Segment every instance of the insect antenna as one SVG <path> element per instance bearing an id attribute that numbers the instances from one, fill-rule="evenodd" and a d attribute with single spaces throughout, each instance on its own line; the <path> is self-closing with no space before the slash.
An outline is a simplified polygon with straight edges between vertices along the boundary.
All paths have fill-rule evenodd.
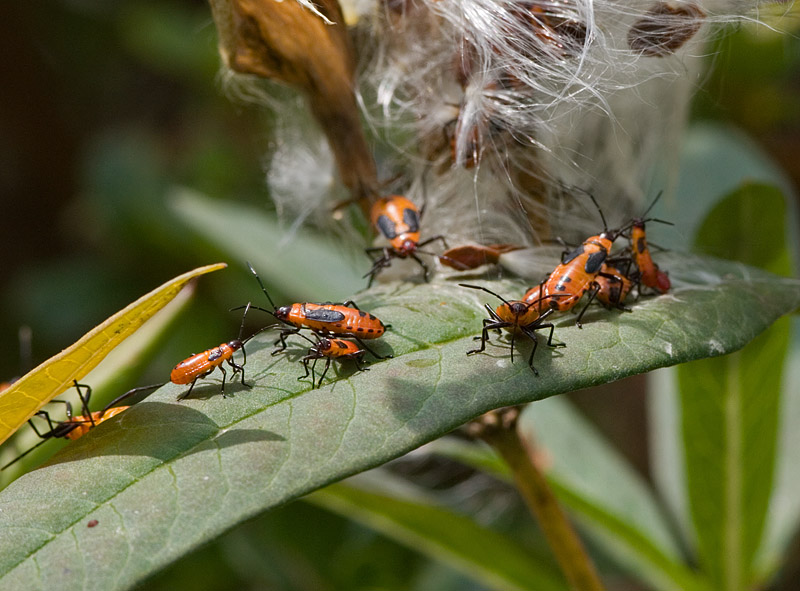
<path id="1" fill-rule="evenodd" d="M 651 203 L 646 210 L 641 216 L 641 218 L 646 218 L 647 215 L 652 209 L 659 200 L 663 194 L 663 190 L 659 191 L 659 192 Z"/>
<path id="2" fill-rule="evenodd" d="M 478 286 L 474 285 L 459 283 L 458 285 L 463 287 L 480 290 L 484 291 L 496 297 L 500 300 L 507 305 L 511 304 L 504 298 L 498 294 L 482 286 Z"/>
<path id="3" fill-rule="evenodd" d="M 276 309 L 276 307 L 258 274 L 257 273 L 249 261 L 245 262 L 251 272 L 255 277 L 273 309 Z"/>
<path id="4" fill-rule="evenodd" d="M 139 393 L 140 392 L 157 389 L 165 385 L 170 382 L 164 382 L 162 383 L 137 387 L 130 390 L 121 395 L 110 402 L 101 410 L 99 416 L 101 417 L 110 409 L 116 406 L 121 402 L 126 399 Z"/>
<path id="5" fill-rule="evenodd" d="M 30 453 L 49 440 L 49 439 L 43 439 L 33 446 L 3 466 L 0 471 L 4 470 L 12 465 Z"/>
<path id="6" fill-rule="evenodd" d="M 587 192 L 587 194 L 594 204 L 598 211 L 600 215 L 604 227 L 604 231 L 608 232 L 608 225 L 603 213 L 596 199 L 592 194 Z"/>
<path id="7" fill-rule="evenodd" d="M 273 310 L 269 310 L 258 306 L 252 305 L 249 303 L 246 305 L 242 305 L 234 307 L 229 309 L 229 311 L 237 311 L 246 308 L 258 310 L 270 314 L 278 320 L 282 322 L 280 318 L 278 318 Z M 275 326 L 274 324 L 269 326 Z"/>

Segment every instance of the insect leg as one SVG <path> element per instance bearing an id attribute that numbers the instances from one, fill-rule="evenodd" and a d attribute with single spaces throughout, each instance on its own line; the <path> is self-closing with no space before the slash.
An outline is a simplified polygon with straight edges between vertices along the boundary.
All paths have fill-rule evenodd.
<path id="1" fill-rule="evenodd" d="M 510 326 L 510 324 L 505 322 L 495 322 L 491 321 L 491 319 L 484 319 L 484 325 L 480 339 L 481 339 L 481 344 L 480 348 L 468 351 L 467 355 L 479 353 L 485 351 L 486 342 L 489 340 L 488 331 L 496 328 L 498 329 L 503 327 Z M 487 320 L 490 322 L 486 323 Z"/>
<path id="2" fill-rule="evenodd" d="M 326 357 L 326 364 L 319 381 L 315 387 L 321 387 L 322 383 L 327 372 L 330 366 L 332 361 L 330 357 Z"/>
<path id="3" fill-rule="evenodd" d="M 389 359 L 394 357 L 391 354 L 384 356 L 379 355 L 371 349 L 359 338 L 354 336 L 354 340 L 364 349 L 372 355 L 377 359 Z"/>
<path id="4" fill-rule="evenodd" d="M 595 282 L 590 290 L 591 294 L 586 304 L 581 311 L 576 320 L 576 324 L 578 328 L 582 328 L 581 319 L 591 303 L 593 301 L 599 290 L 600 286 Z"/>
<path id="5" fill-rule="evenodd" d="M 227 373 L 222 364 L 218 366 L 223 375 L 220 392 L 221 392 L 223 398 L 227 397 L 225 393 L 225 387 L 227 375 Z"/>
<path id="6" fill-rule="evenodd" d="M 287 346 L 286 337 L 299 333 L 301 329 L 298 327 L 291 329 L 283 329 L 279 334 L 279 339 L 275 341 L 274 345 L 277 346 L 280 342 L 281 347 L 272 352 L 273 356 L 278 354 L 286 350 Z"/>
<path id="7" fill-rule="evenodd" d="M 420 265 L 423 270 L 423 274 L 425 282 L 429 281 L 429 269 L 425 263 L 415 254 L 411 254 L 411 258 L 412 258 Z"/>
<path id="8" fill-rule="evenodd" d="M 197 376 L 192 382 L 189 389 L 185 393 L 178 396 L 177 399 L 179 401 L 184 399 L 188 397 L 191 393 L 196 383 L 201 376 Z"/>

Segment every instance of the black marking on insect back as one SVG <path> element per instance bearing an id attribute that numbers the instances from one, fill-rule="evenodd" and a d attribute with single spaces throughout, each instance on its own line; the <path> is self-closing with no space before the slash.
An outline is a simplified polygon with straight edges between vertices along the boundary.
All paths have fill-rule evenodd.
<path id="1" fill-rule="evenodd" d="M 370 328 L 366 330 L 368 331 L 366 332 L 370 333 L 374 333 L 375 331 L 374 329 Z"/>
<path id="2" fill-rule="evenodd" d="M 558 282 L 555 287 L 555 291 L 566 291 L 566 284 L 572 281 L 571 277 L 567 275 L 564 275 L 559 278 Z M 551 304 L 554 302 L 551 298 Z"/>
<path id="3" fill-rule="evenodd" d="M 306 319 L 322 322 L 340 322 L 345 319 L 345 315 L 341 312 L 336 310 L 330 310 L 321 308 L 319 309 L 311 310 L 306 312 Z"/>
<path id="4" fill-rule="evenodd" d="M 403 219 L 404 223 L 408 226 L 408 232 L 414 233 L 419 231 L 420 223 L 419 219 L 418 212 L 410 208 L 403 209 Z"/>
<path id="5" fill-rule="evenodd" d="M 371 314 L 369 314 L 368 318 L 373 321 L 378 320 L 376 319 L 378 318 Z"/>
<path id="6" fill-rule="evenodd" d="M 565 259 L 562 262 L 562 264 L 566 264 L 570 262 L 580 255 L 584 253 L 584 246 L 580 245 L 567 255 Z"/>
<path id="7" fill-rule="evenodd" d="M 368 314 L 367 313 L 359 310 L 359 316 L 363 318 L 364 317 Z"/>
<path id="8" fill-rule="evenodd" d="M 607 252 L 604 250 L 590 254 L 585 265 L 585 272 L 592 274 L 598 274 L 607 256 Z"/>
<path id="9" fill-rule="evenodd" d="M 393 239 L 397 237 L 397 233 L 395 227 L 395 225 L 388 216 L 382 214 L 378 218 L 376 223 L 379 229 L 384 235 L 389 240 Z"/>
<path id="10" fill-rule="evenodd" d="M 213 361 L 218 359 L 223 356 L 223 354 L 220 348 L 215 348 L 210 352 L 208 357 L 208 361 Z"/>
<path id="11" fill-rule="evenodd" d="M 637 252 L 640 254 L 644 252 L 647 248 L 646 240 L 644 237 L 640 237 L 637 241 L 636 246 Z"/>

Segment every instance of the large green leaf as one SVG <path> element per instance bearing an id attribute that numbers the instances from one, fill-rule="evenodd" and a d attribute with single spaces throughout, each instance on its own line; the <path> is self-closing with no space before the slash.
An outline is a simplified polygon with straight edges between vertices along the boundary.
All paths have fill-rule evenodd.
<path id="1" fill-rule="evenodd" d="M 532 554 L 511 538 L 479 525 L 466 516 L 457 514 L 435 503 L 416 490 L 412 490 L 412 495 L 399 493 L 399 489 L 409 486 L 393 486 L 389 491 L 385 481 L 391 481 L 390 474 L 369 474 L 369 479 L 355 478 L 344 483 L 334 484 L 307 497 L 309 501 L 356 520 L 432 557 L 449 563 L 473 578 L 491 587 L 500 589 L 542 591 L 567 589 L 567 585 L 557 569 L 553 560 Z"/>
<path id="2" fill-rule="evenodd" d="M 493 408 L 535 400 L 663 366 L 738 349 L 776 319 L 800 305 L 798 284 L 739 264 L 676 254 L 659 258 L 677 285 L 669 295 L 639 300 L 630 314 L 598 308 L 587 314 L 581 331 L 569 315 L 557 321 L 556 337 L 568 347 L 551 351 L 542 346 L 535 359 L 541 375 L 535 378 L 520 356 L 511 364 L 507 348 L 490 345 L 485 354 L 466 357 L 481 323 L 483 294 L 448 283 L 384 285 L 358 297 L 359 304 L 393 326 L 376 348 L 396 358 L 373 364 L 367 372 L 351 374 L 352 367 L 341 370 L 345 377 L 316 390 L 297 380 L 301 367 L 282 356 L 271 357 L 271 336 L 261 335 L 248 344 L 248 377 L 255 387 L 229 386 L 230 398 L 221 400 L 216 382 L 196 387 L 192 398 L 178 405 L 174 399 L 185 388 L 168 385 L 137 406 L 104 423 L 57 455 L 52 464 L 24 476 L 0 493 L 0 586 L 4 589 L 58 587 L 124 589 L 198 545 L 252 515 L 403 454 Z M 503 294 L 522 293 L 523 284 L 486 283 Z M 99 520 L 97 527 L 86 527 L 91 519 Z"/>
<path id="3" fill-rule="evenodd" d="M 690 508 L 702 563 L 718 589 L 737 591 L 752 587 L 754 577 L 753 561 L 760 544 L 772 490 L 783 365 L 789 342 L 789 318 L 782 318 L 741 351 L 719 358 L 698 361 L 678 368 L 682 419 L 682 431 Z M 696 250 L 754 264 L 782 274 L 790 274 L 792 268 L 782 230 L 785 214 L 784 199 L 780 191 L 767 186 L 751 184 L 744 186 L 721 201 L 700 227 L 695 243 Z"/>

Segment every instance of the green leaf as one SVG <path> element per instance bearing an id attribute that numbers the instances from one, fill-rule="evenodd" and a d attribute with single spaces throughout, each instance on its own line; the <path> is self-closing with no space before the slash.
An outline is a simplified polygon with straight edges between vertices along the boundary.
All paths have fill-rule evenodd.
<path id="1" fill-rule="evenodd" d="M 792 183 L 771 158 L 755 142 L 742 131 L 731 126 L 717 123 L 703 122 L 692 125 L 687 132 L 681 155 L 679 184 L 675 192 L 676 197 L 667 210 L 658 212 L 657 216 L 674 222 L 681 231 L 677 236 L 667 232 L 658 236 L 658 243 L 669 248 L 686 249 L 686 236 L 695 236 L 699 226 L 722 196 L 737 190 L 743 184 L 753 182 L 768 183 L 779 188 L 787 195 L 792 195 L 794 190 Z M 771 230 L 770 235 L 785 226 L 782 222 Z M 791 206 L 791 210 L 796 214 L 796 207 Z M 796 237 L 796 228 L 792 232 Z"/>
<path id="2" fill-rule="evenodd" d="M 280 292 L 300 297 L 304 294 L 318 293 L 318 300 L 340 301 L 352 294 L 354 288 L 367 282 L 354 268 L 343 248 L 307 229 L 298 228 L 288 240 L 285 228 L 265 212 L 252 207 L 228 201 L 213 200 L 189 189 L 174 189 L 169 198 L 173 211 L 186 223 L 235 259 L 251 262 L 256 269 L 280 288 Z M 362 255 L 366 267 L 367 258 Z"/>
<path id="3" fill-rule="evenodd" d="M 174 278 L 136 300 L 95 327 L 70 346 L 33 369 L 0 393 L 0 444 L 8 438 L 49 401 L 69 388 L 74 380 L 80 380 L 93 369 L 116 347 L 135 332 L 139 327 L 177 296 L 187 283 L 201 275 L 225 268 L 227 264 L 219 263 L 198 268 Z"/>
<path id="4" fill-rule="evenodd" d="M 194 292 L 194 283 L 189 283 L 168 303 L 150 318 L 134 333 L 110 352 L 99 365 L 89 372 L 81 381 L 92 387 L 92 405 L 96 408 L 100 407 L 133 386 L 134 376 L 138 375 L 178 316 L 186 307 Z M 11 441 L 0 450 L 0 465 L 5 465 L 23 452 L 29 449 L 41 441 L 34 431 L 28 428 L 17 431 Z M 0 488 L 4 487 L 26 469 L 39 464 L 55 451 L 50 444 L 46 450 L 44 446 L 0 473 Z M 72 388 L 58 398 L 70 400 L 75 409 L 80 408 L 81 402 Z"/>
<path id="5" fill-rule="evenodd" d="M 519 428 L 524 438 L 531 442 L 537 454 L 542 457 L 543 467 L 557 497 L 582 523 L 589 534 L 600 540 L 603 549 L 656 589 L 696 589 L 704 587 L 704 583 L 684 565 L 678 544 L 651 489 L 624 459 L 565 398 L 553 398 L 528 406 L 521 416 Z"/>
<path id="6" fill-rule="evenodd" d="M 374 348 L 395 358 L 371 364 L 370 371 L 354 373 L 352 366 L 342 366 L 340 380 L 332 368 L 324 387 L 314 390 L 296 378 L 302 373 L 296 361 L 307 345 L 296 346 L 290 357 L 270 355 L 274 336 L 260 335 L 248 343 L 247 379 L 256 385 L 251 389 L 229 384 L 229 399 L 221 400 L 217 381 L 196 386 L 192 398 L 177 404 L 174 399 L 186 388 L 169 385 L 133 408 L 103 423 L 54 457 L 54 463 L 21 477 L 0 493 L 0 587 L 7 589 L 81 588 L 88 581 L 107 590 L 128 588 L 178 557 L 247 518 L 350 475 L 381 464 L 438 437 L 490 409 L 534 400 L 698 357 L 718 355 L 741 347 L 778 317 L 800 306 L 799 284 L 737 263 L 674 254 L 658 259 L 674 280 L 675 290 L 668 295 L 635 301 L 633 314 L 595 308 L 584 317 L 584 329 L 578 329 L 571 314 L 556 320 L 556 336 L 568 346 L 554 351 L 542 345 L 536 355 L 539 378 L 528 369 L 524 359 L 527 343 L 512 365 L 506 346 L 489 345 L 485 354 L 466 356 L 484 318 L 484 294 L 446 282 L 418 285 L 407 283 L 388 284 L 358 296 L 359 305 L 393 326 Z M 523 283 L 485 283 L 500 294 L 522 294 Z M 99 521 L 95 528 L 86 527 L 91 518 Z"/>
<path id="7" fill-rule="evenodd" d="M 554 397 L 528 406 L 521 416 L 519 428 L 524 438 L 533 443 L 532 449 L 558 499 L 580 523 L 583 531 L 598 542 L 598 546 L 656 589 L 704 589 L 705 583 L 684 565 L 674 537 L 651 490 L 608 442 L 564 398 Z M 432 453 L 441 454 L 510 481 L 512 476 L 505 463 L 489 446 L 446 437 L 433 442 L 428 448 Z"/>
<path id="8" fill-rule="evenodd" d="M 684 453 L 689 501 L 702 566 L 719 590 L 738 591 L 753 587 L 755 577 L 753 562 L 761 541 L 772 489 L 783 365 L 789 342 L 789 318 L 782 318 L 741 351 L 719 358 L 697 361 L 678 368 Z M 767 186 L 750 184 L 729 195 L 715 207 L 701 226 L 695 242 L 696 250 L 756 264 L 785 275 L 791 274 L 791 265 L 782 230 L 785 214 L 783 195 L 778 190 Z"/>
<path id="9" fill-rule="evenodd" d="M 466 516 L 459 515 L 426 499 L 419 493 L 416 497 L 404 498 L 395 485 L 389 493 L 386 486 L 392 475 L 384 473 L 379 476 L 384 482 L 376 482 L 377 474 L 369 474 L 370 479 L 358 478 L 327 487 L 307 497 L 309 501 L 357 521 L 434 558 L 448 563 L 491 588 L 539 591 L 567 589 L 567 585 L 552 561 L 533 554 L 508 537 L 479 525 Z"/>
<path id="10" fill-rule="evenodd" d="M 777 187 L 749 182 L 743 185 L 720 201 L 711 211 L 698 229 L 693 250 L 699 253 L 729 260 L 738 261 L 783 276 L 792 276 L 792 266 L 783 229 L 787 218 L 786 204 L 782 191 Z"/>

